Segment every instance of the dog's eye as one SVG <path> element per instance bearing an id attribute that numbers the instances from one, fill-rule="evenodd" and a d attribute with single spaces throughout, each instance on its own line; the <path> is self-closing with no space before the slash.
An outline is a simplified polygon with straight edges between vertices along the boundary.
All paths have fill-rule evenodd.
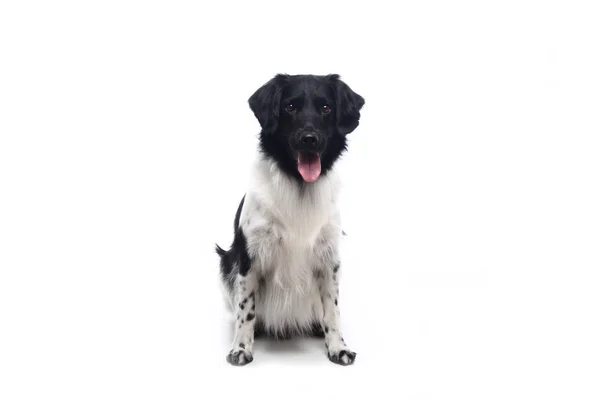
<path id="1" fill-rule="evenodd" d="M 288 104 L 285 108 L 286 111 L 291 113 L 296 111 L 296 107 L 292 104 L 290 104 L 292 103 Z"/>
<path id="2" fill-rule="evenodd" d="M 328 114 L 331 110 L 330 106 L 326 105 L 325 104 L 322 108 L 322 112 L 325 114 Z"/>

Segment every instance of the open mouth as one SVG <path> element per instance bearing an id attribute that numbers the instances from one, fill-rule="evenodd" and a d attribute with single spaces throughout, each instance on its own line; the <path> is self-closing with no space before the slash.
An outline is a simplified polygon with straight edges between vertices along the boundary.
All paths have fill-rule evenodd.
<path id="1" fill-rule="evenodd" d="M 311 183 L 315 182 L 319 177 L 321 173 L 321 162 L 319 154 L 315 153 L 305 152 L 298 152 L 298 171 L 302 177 L 306 182 Z"/>

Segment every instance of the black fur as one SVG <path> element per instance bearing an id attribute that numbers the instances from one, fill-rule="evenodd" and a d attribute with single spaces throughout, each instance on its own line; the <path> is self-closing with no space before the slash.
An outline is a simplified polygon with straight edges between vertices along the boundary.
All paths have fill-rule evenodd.
<path id="1" fill-rule="evenodd" d="M 279 340 L 288 340 L 293 338 L 299 336 L 298 331 L 293 327 L 286 328 L 280 331 L 275 332 L 275 331 L 266 330 L 261 320 L 258 318 L 255 327 L 255 337 L 260 338 L 275 338 Z M 325 338 L 325 334 L 319 322 L 315 322 L 312 327 L 305 332 L 303 336 L 308 337 L 321 338 Z"/>
<path id="2" fill-rule="evenodd" d="M 250 268 L 251 261 L 246 246 L 246 237 L 239 226 L 239 222 L 243 205 L 244 204 L 245 196 L 243 196 L 236 213 L 234 221 L 234 239 L 232 244 L 230 250 L 226 251 L 217 244 L 215 249 L 221 259 L 220 263 L 221 273 L 222 277 L 229 287 L 230 290 L 233 290 L 233 286 L 235 282 L 235 278 L 238 273 L 244 276 L 247 274 Z"/>
<path id="3" fill-rule="evenodd" d="M 253 361 L 253 358 L 251 354 L 243 351 L 244 350 L 240 350 L 236 351 L 232 350 L 227 356 L 226 358 L 229 363 L 236 366 L 241 366 L 249 363 Z M 243 359 L 240 357 L 244 357 Z"/>
<path id="4" fill-rule="evenodd" d="M 234 227 L 233 225 L 234 232 L 238 229 L 239 225 L 239 222 L 241 215 L 242 208 L 245 200 L 245 195 L 244 195 L 241 200 L 237 209 L 234 221 Z"/>
<path id="5" fill-rule="evenodd" d="M 356 353 L 354 352 L 349 351 L 345 350 L 341 350 L 338 354 L 328 354 L 329 359 L 333 362 L 337 364 L 343 365 L 347 365 L 341 360 L 344 355 L 346 356 L 348 360 L 348 364 L 353 364 L 355 360 L 356 356 Z"/>
<path id="6" fill-rule="evenodd" d="M 249 99 L 249 105 L 261 125 L 260 148 L 265 155 L 274 159 L 282 170 L 302 182 L 302 178 L 297 169 L 298 153 L 307 150 L 300 140 L 302 134 L 309 132 L 316 137 L 318 142 L 312 151 L 320 154 L 322 170 L 321 174 L 325 175 L 335 162 L 346 149 L 346 135 L 352 132 L 359 124 L 360 112 L 365 100 L 349 88 L 336 74 L 324 76 L 306 75 L 289 75 L 279 74 L 256 91 Z M 327 113 L 323 112 L 323 106 L 329 106 L 331 111 Z M 287 111 L 287 105 L 293 105 L 294 111 Z"/>

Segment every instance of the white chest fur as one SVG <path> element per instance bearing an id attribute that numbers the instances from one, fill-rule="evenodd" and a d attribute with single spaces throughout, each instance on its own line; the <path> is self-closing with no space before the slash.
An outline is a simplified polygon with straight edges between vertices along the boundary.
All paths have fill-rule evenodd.
<path id="1" fill-rule="evenodd" d="M 261 287 L 257 301 L 257 313 L 267 327 L 278 329 L 286 326 L 301 329 L 320 319 L 322 310 L 316 275 L 322 269 L 338 263 L 338 249 L 341 232 L 337 202 L 339 182 L 336 171 L 330 171 L 313 184 L 300 184 L 283 173 L 271 161 L 259 160 L 255 166 L 252 184 L 247 192 L 240 220 L 240 225 L 247 239 L 247 244 L 253 268 L 261 278 Z"/>

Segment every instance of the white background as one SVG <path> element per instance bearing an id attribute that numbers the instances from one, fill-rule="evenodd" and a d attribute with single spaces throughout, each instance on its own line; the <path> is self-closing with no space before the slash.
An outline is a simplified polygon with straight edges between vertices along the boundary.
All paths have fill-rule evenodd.
<path id="1" fill-rule="evenodd" d="M 211 5 L 195 1 L 5 2 L 0 7 L 0 393 L 2 399 L 99 399 L 324 398 L 497 399 L 598 399 L 600 370 L 600 56 L 600 14 L 589 1 L 416 2 L 222 2 Z M 225 363 L 232 332 L 219 289 L 214 243 L 230 244 L 233 215 L 246 186 L 248 167 L 254 155 L 259 127 L 247 105 L 247 97 L 276 73 L 337 73 L 366 100 L 360 127 L 351 134 L 350 151 L 340 164 L 345 185 L 342 204 L 345 238 L 341 302 L 345 338 L 358 355 L 355 366 L 345 368 L 329 363 L 320 340 L 257 343 L 254 362 L 241 369 Z"/>

